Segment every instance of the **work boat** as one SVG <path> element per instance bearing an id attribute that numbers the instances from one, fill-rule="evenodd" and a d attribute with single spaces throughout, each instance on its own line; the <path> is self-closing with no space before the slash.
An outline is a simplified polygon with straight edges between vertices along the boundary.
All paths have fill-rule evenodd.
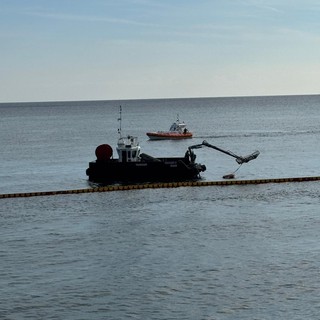
<path id="1" fill-rule="evenodd" d="M 191 154 L 187 153 L 184 157 L 166 157 L 156 158 L 140 152 L 140 147 L 136 137 L 130 136 L 125 137 L 120 137 L 116 148 L 118 155 L 117 159 L 113 159 L 113 151 L 111 146 L 107 144 L 102 144 L 97 147 L 95 152 L 97 159 L 89 163 L 89 167 L 86 172 L 90 181 L 98 183 L 123 183 L 147 182 L 176 181 L 191 180 L 200 178 L 200 173 L 206 170 L 205 166 L 194 162 L 195 157 L 193 153 Z"/>
<path id="2" fill-rule="evenodd" d="M 91 182 L 106 184 L 119 183 L 156 182 L 164 182 L 187 181 L 193 180 L 201 178 L 200 173 L 206 171 L 206 166 L 195 162 L 196 156 L 193 150 L 204 146 L 212 148 L 236 158 L 237 163 L 241 165 L 254 159 L 259 155 L 259 150 L 245 157 L 238 156 L 233 153 L 214 146 L 205 141 L 200 144 L 189 146 L 183 157 L 154 157 L 141 152 L 141 149 L 137 138 L 130 135 L 126 136 L 121 136 L 121 125 L 118 131 L 120 135 L 116 149 L 118 154 L 118 158 L 113 158 L 113 150 L 111 146 L 107 144 L 101 144 L 95 149 L 96 160 L 89 162 L 89 168 L 85 171 Z M 121 108 L 120 110 L 120 124 L 121 122 Z"/>
<path id="3" fill-rule="evenodd" d="M 181 139 L 192 138 L 193 134 L 187 128 L 185 123 L 184 122 L 180 122 L 179 117 L 180 116 L 177 116 L 177 120 L 172 124 L 169 130 L 170 131 L 164 131 L 148 132 L 146 133 L 150 140 L 156 140 L 173 139 L 177 139 L 177 140 Z"/>

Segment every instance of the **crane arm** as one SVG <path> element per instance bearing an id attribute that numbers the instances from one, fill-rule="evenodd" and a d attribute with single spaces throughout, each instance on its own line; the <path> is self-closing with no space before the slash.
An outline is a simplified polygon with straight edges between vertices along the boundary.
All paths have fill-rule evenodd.
<path id="1" fill-rule="evenodd" d="M 209 147 L 226 154 L 235 158 L 237 163 L 240 164 L 246 163 L 257 158 L 258 157 L 260 153 L 258 150 L 249 155 L 242 157 L 243 156 L 239 156 L 234 153 L 230 151 L 225 150 L 213 145 L 212 145 L 205 140 L 200 144 L 194 145 L 189 147 L 190 153 L 192 149 L 196 149 L 201 148 L 204 146 Z"/>

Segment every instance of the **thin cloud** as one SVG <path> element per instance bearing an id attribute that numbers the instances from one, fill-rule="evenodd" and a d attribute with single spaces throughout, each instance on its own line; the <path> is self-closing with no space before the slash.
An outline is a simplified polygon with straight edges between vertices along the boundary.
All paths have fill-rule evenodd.
<path id="1" fill-rule="evenodd" d="M 278 5 L 272 6 L 270 5 L 270 1 L 256 0 L 245 0 L 243 1 L 242 1 L 244 5 L 255 7 L 259 9 L 276 12 L 276 13 L 280 13 L 282 11 L 276 6 Z"/>
<path id="2" fill-rule="evenodd" d="M 145 27 L 156 27 L 156 25 L 132 20 L 115 18 L 101 17 L 97 16 L 83 15 L 78 15 L 61 13 L 57 13 L 37 11 L 28 11 L 24 12 L 25 15 L 34 16 L 42 18 L 47 18 L 51 19 L 69 21 L 92 22 L 101 22 L 114 24 L 131 25 Z"/>

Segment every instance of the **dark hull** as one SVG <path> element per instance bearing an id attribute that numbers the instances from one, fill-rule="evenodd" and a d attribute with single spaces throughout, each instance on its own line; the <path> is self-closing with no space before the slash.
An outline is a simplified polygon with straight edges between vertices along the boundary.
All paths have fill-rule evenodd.
<path id="1" fill-rule="evenodd" d="M 184 158 L 158 158 L 151 161 L 127 162 L 118 162 L 118 160 L 112 160 L 100 161 L 98 160 L 90 162 L 87 172 L 90 181 L 98 183 L 125 183 L 129 182 L 133 183 L 138 182 L 150 182 L 181 181 L 197 179 L 200 177 L 199 173 L 205 170 L 205 166 L 199 164 L 191 163 Z"/>

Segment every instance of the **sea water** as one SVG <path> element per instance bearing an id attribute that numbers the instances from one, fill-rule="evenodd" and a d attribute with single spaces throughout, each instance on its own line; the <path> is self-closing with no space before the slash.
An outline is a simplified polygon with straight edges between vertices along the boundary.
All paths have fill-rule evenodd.
<path id="1" fill-rule="evenodd" d="M 320 301 L 319 182 L 229 186 L 185 187 L 170 189 L 149 189 L 102 193 L 0 199 L 0 319 L 288 319 L 317 319 L 320 314 Z M 233 158 L 209 148 L 195 149 L 198 162 L 207 166 L 201 178 L 208 181 L 221 180 L 223 175 L 236 171 L 236 179 L 248 179 L 319 176 L 320 96 L 302 96 L 177 99 L 114 101 L 59 102 L 0 104 L 1 140 L 0 193 L 66 190 L 90 187 L 85 172 L 89 162 L 95 158 L 94 152 L 97 145 L 108 142 L 115 150 L 118 134 L 119 105 L 122 105 L 122 133 L 137 136 L 143 152 L 155 156 L 183 156 L 188 147 L 205 141 L 240 155 L 246 155 L 256 150 L 261 152 L 257 159 L 239 167 Z M 168 129 L 177 116 L 188 125 L 195 137 L 182 141 L 149 141 L 145 132 Z"/>

